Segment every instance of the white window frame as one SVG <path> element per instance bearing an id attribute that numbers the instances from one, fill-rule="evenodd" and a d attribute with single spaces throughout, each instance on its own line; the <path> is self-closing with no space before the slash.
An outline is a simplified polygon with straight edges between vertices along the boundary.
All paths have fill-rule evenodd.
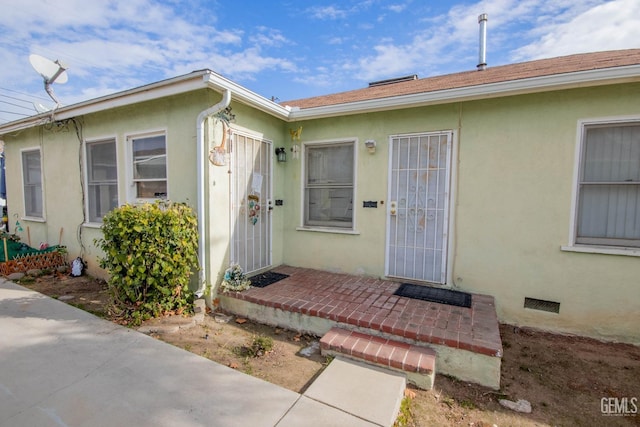
<path id="1" fill-rule="evenodd" d="M 87 140 L 84 141 L 84 173 L 86 197 L 85 198 L 85 207 L 86 223 L 101 225 L 103 220 L 97 221 L 92 220 L 91 215 L 91 168 L 89 152 L 89 146 L 108 143 L 113 143 L 115 150 L 115 157 L 116 177 L 115 182 L 109 181 L 106 183 L 115 184 L 118 199 L 116 205 L 116 207 L 120 205 L 119 171 L 118 162 L 118 145 L 116 136 L 110 136 L 106 137 Z"/>
<path id="2" fill-rule="evenodd" d="M 599 244 L 595 241 L 589 242 L 578 243 L 577 233 L 579 214 L 579 201 L 582 172 L 582 162 L 585 145 L 586 130 L 590 127 L 595 127 L 599 126 L 612 127 L 625 125 L 629 124 L 634 125 L 640 125 L 640 116 L 623 116 L 619 117 L 606 117 L 600 118 L 579 120 L 577 125 L 576 140 L 576 146 L 574 160 L 574 170 L 572 194 L 572 201 L 570 223 L 570 229 L 568 245 L 561 246 L 561 250 L 569 252 L 574 252 L 617 255 L 640 256 L 640 247 L 628 246 L 617 246 L 609 244 L 603 238 L 603 243 Z"/>
<path id="3" fill-rule="evenodd" d="M 301 154 L 302 158 L 301 191 L 301 210 L 300 225 L 297 229 L 301 231 L 321 231 L 334 233 L 351 234 L 358 234 L 356 231 L 356 218 L 357 171 L 358 158 L 357 158 L 358 138 L 350 137 L 346 138 L 306 142 L 302 144 L 302 150 Z M 353 153 L 353 171 L 352 194 L 351 208 L 352 212 L 352 219 L 350 227 L 343 227 L 329 223 L 319 224 L 311 224 L 307 223 L 308 210 L 306 193 L 307 191 L 307 157 L 309 149 L 321 147 L 339 146 L 340 145 L 352 145 Z"/>
<path id="4" fill-rule="evenodd" d="M 138 203 L 153 202 L 157 200 L 169 200 L 169 159 L 168 134 L 166 130 L 158 130 L 154 131 L 151 131 L 126 134 L 126 143 L 127 179 L 127 200 L 131 203 Z M 138 197 L 136 183 L 143 180 L 135 179 L 134 167 L 133 140 L 156 137 L 162 135 L 165 139 L 165 158 L 166 178 L 164 179 L 166 182 L 166 197 L 154 197 L 148 198 Z"/>
<path id="5" fill-rule="evenodd" d="M 20 149 L 22 187 L 23 197 L 23 204 L 24 218 L 39 221 L 44 221 L 45 217 L 46 207 L 45 208 L 44 187 L 43 160 L 42 151 L 40 147 L 32 147 L 28 148 Z M 25 154 L 37 152 L 40 160 L 40 200 L 42 208 L 40 215 L 34 215 L 34 212 L 27 212 L 27 198 L 26 185 L 28 184 L 25 180 Z"/>

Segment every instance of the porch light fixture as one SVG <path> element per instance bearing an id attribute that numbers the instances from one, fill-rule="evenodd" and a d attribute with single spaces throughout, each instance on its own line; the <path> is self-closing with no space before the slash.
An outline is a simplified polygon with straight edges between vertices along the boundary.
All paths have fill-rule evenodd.
<path id="1" fill-rule="evenodd" d="M 284 147 L 280 147 L 275 149 L 275 153 L 277 156 L 277 161 L 280 162 L 286 162 L 286 151 Z"/>
<path id="2" fill-rule="evenodd" d="M 376 149 L 376 141 L 374 140 L 366 140 L 365 143 L 365 145 L 369 153 L 371 154 L 375 153 Z"/>

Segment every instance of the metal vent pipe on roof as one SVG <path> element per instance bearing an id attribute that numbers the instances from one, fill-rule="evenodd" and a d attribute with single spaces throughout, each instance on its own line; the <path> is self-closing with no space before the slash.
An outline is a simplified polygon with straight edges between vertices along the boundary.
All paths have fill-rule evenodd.
<path id="1" fill-rule="evenodd" d="M 479 33 L 479 62 L 477 66 L 478 71 L 485 70 L 487 66 L 486 57 L 486 27 L 488 18 L 488 14 L 484 13 L 478 16 L 478 21 L 480 26 Z"/>

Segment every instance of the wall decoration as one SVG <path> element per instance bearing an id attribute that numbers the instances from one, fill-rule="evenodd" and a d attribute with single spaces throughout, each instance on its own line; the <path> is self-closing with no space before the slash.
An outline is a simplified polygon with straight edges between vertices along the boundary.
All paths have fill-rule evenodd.
<path id="1" fill-rule="evenodd" d="M 230 129 L 228 129 L 226 122 L 222 119 L 222 132 L 220 145 L 214 147 L 210 150 L 209 154 L 209 158 L 210 162 L 216 166 L 226 166 L 226 151 L 225 144 L 228 136 L 230 136 Z"/>
<path id="2" fill-rule="evenodd" d="M 297 129 L 291 129 L 289 130 L 291 137 L 292 141 L 298 140 L 299 142 L 301 138 L 302 128 L 302 126 L 301 126 Z"/>
<path id="3" fill-rule="evenodd" d="M 249 213 L 248 218 L 252 225 L 256 225 L 260 217 L 260 206 L 259 197 L 250 194 L 248 203 L 249 209 Z"/>
<path id="4" fill-rule="evenodd" d="M 227 162 L 227 150 L 225 146 L 227 140 L 231 138 L 232 132 L 229 125 L 231 122 L 235 121 L 235 116 L 232 112 L 231 106 L 212 116 L 218 121 L 221 122 L 222 130 L 219 145 L 212 148 L 209 153 L 209 159 L 211 163 L 217 166 L 225 166 Z"/>

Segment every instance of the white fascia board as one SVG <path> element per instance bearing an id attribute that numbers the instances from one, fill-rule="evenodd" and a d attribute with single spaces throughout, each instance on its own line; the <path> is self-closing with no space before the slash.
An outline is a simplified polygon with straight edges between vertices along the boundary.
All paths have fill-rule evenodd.
<path id="1" fill-rule="evenodd" d="M 290 121 L 322 118 L 414 107 L 491 98 L 564 89 L 595 86 L 618 83 L 640 81 L 640 65 L 585 71 L 494 83 L 436 91 L 369 100 L 304 109 L 292 110 L 290 117 Z"/>
<path id="2" fill-rule="evenodd" d="M 230 90 L 232 95 L 232 99 L 276 117 L 284 120 L 288 120 L 290 113 L 290 109 L 284 107 L 279 104 L 253 92 L 215 73 L 211 73 L 204 76 L 205 83 L 212 89 L 220 91 L 225 90 Z"/>
<path id="3" fill-rule="evenodd" d="M 205 88 L 209 88 L 218 91 L 230 90 L 233 99 L 274 116 L 283 120 L 288 120 L 290 110 L 239 85 L 209 70 L 205 70 L 133 89 L 59 108 L 51 113 L 51 111 L 32 116 L 0 126 L 0 135 L 25 129 L 46 123 L 51 120 L 52 114 L 54 120 L 62 120 L 152 100 L 184 93 Z"/>
<path id="4" fill-rule="evenodd" d="M 63 120 L 71 118 L 147 101 L 184 93 L 195 90 L 207 88 L 203 81 L 202 76 L 211 73 L 207 71 L 199 71 L 175 78 L 158 82 L 144 86 L 67 106 L 26 118 L 18 121 L 10 122 L 4 125 L 0 125 L 0 135 L 29 128 L 43 124 L 52 120 Z"/>
<path id="5" fill-rule="evenodd" d="M 99 98 L 95 100 L 82 103 L 69 107 L 69 110 L 60 109 L 55 112 L 55 116 L 57 120 L 63 120 L 69 118 L 90 114 L 111 109 L 167 97 L 205 88 L 201 79 L 191 79 L 157 87 L 144 87 L 134 91 L 122 93 L 115 97 Z"/>
<path id="6" fill-rule="evenodd" d="M 640 65 L 629 66 L 569 73 L 503 82 L 406 95 L 305 109 L 298 109 L 280 105 L 249 90 L 209 70 L 205 70 L 99 98 L 60 108 L 53 112 L 54 120 L 61 120 L 192 91 L 207 87 L 219 91 L 227 89 L 231 91 L 233 99 L 288 122 L 396 109 L 448 103 L 562 89 L 636 81 L 640 81 Z M 0 135 L 44 124 L 52 119 L 52 112 L 46 112 L 0 126 Z"/>

